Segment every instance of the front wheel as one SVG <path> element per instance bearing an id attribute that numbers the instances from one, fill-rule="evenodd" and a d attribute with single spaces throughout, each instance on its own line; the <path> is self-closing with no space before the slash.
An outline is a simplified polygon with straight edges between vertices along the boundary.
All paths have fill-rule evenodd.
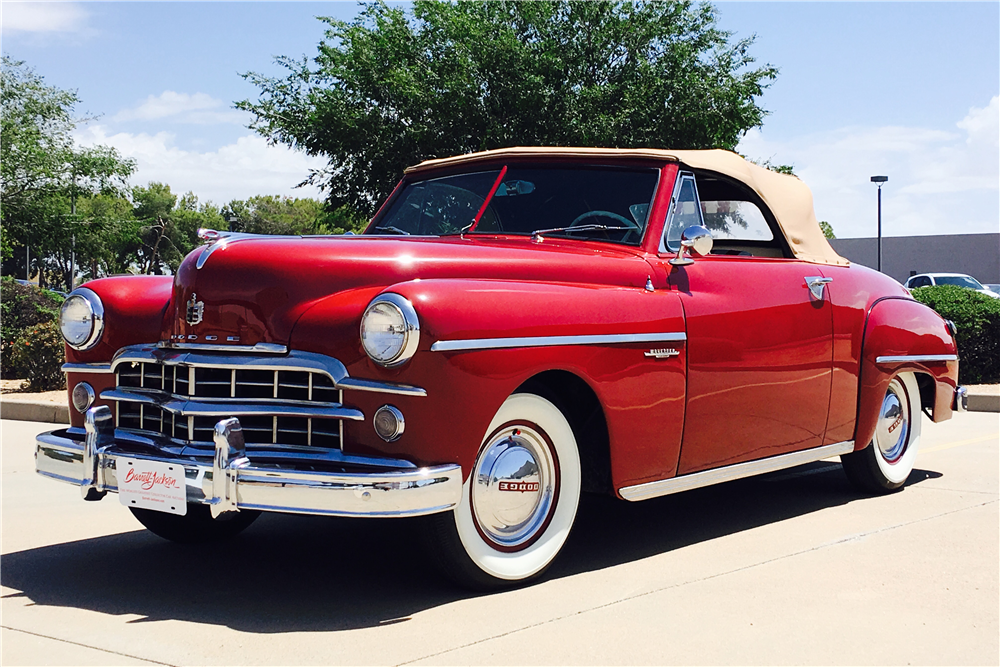
<path id="1" fill-rule="evenodd" d="M 879 414 L 873 439 L 865 449 L 840 456 L 849 481 L 858 488 L 869 493 L 883 494 L 901 489 L 913 469 L 918 449 L 921 429 L 921 408 L 918 384 L 913 373 L 902 373 L 891 379 L 879 410 Z"/>
<path id="2" fill-rule="evenodd" d="M 570 423 L 554 403 L 537 394 L 519 393 L 511 396 L 503 403 L 490 425 L 471 472 L 463 487 L 462 501 L 453 511 L 429 517 L 428 542 L 444 574 L 461 585 L 480 590 L 490 590 L 524 582 L 537 577 L 551 564 L 565 543 L 575 519 L 581 490 L 581 465 L 575 437 Z"/>
<path id="3" fill-rule="evenodd" d="M 260 511 L 242 510 L 230 518 L 217 520 L 212 517 L 209 505 L 189 504 L 185 515 L 178 515 L 140 508 L 128 508 L 143 526 L 158 536 L 174 542 L 192 544 L 223 540 L 233 537 L 245 529 L 259 517 Z"/>

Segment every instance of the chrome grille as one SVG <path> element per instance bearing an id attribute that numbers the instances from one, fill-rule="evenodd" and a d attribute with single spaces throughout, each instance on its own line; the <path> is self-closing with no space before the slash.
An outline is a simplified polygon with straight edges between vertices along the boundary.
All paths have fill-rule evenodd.
<path id="1" fill-rule="evenodd" d="M 239 408 L 241 401 L 249 399 L 303 402 L 341 403 L 341 393 L 327 375 L 317 372 L 166 365 L 150 362 L 121 363 L 117 369 L 117 384 L 119 389 L 143 389 L 163 392 L 180 398 L 229 399 L 233 401 L 233 416 L 240 419 L 245 441 L 249 444 L 305 445 L 327 448 L 341 448 L 340 420 L 309 417 L 254 415 L 240 415 Z M 158 433 L 181 441 L 211 442 L 218 417 L 180 415 L 164 410 L 157 406 L 120 400 L 117 404 L 117 427 L 123 429 Z"/>

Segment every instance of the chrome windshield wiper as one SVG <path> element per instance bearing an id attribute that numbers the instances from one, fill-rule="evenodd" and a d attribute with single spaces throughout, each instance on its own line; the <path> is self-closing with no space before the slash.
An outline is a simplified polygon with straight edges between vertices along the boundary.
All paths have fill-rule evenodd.
<path id="1" fill-rule="evenodd" d="M 532 239 L 537 240 L 541 235 L 558 232 L 596 231 L 617 231 L 630 230 L 635 229 L 631 227 L 613 226 L 609 226 L 597 224 L 580 225 L 565 227 L 536 230 L 531 233 Z"/>
<path id="2" fill-rule="evenodd" d="M 384 226 L 376 226 L 375 230 L 379 231 L 383 230 L 391 232 L 402 235 L 411 235 L 411 233 L 394 226 L 390 225 Z"/>

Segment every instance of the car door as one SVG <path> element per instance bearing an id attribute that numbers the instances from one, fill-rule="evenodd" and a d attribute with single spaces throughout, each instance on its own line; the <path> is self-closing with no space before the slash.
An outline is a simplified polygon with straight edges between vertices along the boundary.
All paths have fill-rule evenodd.
<path id="1" fill-rule="evenodd" d="M 678 291 L 685 313 L 687 332 L 687 404 L 678 475 L 823 445 L 831 392 L 833 318 L 821 267 L 793 259 L 738 254 L 697 257 L 687 266 L 670 266 L 668 253 L 660 254 L 671 288 Z M 664 250 L 669 250 L 671 231 L 705 218 L 700 201 L 693 206 L 683 200 L 697 197 L 697 188 L 681 184 L 669 215 Z"/>

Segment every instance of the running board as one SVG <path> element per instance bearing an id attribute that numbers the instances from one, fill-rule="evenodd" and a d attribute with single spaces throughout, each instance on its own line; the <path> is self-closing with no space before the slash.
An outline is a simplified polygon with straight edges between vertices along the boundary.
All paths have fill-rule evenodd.
<path id="1" fill-rule="evenodd" d="M 846 441 L 825 446 L 732 465 L 724 467 L 621 488 L 618 493 L 628 501 L 639 501 L 765 473 L 772 472 L 852 452 L 854 448 L 854 441 Z"/>

